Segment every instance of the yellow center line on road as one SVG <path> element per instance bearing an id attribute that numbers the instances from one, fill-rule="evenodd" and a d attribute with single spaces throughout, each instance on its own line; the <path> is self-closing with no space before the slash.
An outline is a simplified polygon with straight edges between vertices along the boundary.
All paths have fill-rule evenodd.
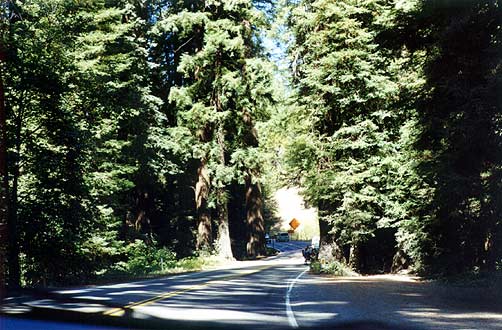
<path id="1" fill-rule="evenodd" d="M 167 299 L 171 297 L 179 295 L 190 291 L 194 291 L 209 286 L 218 282 L 224 281 L 236 278 L 254 274 L 273 267 L 272 265 L 266 265 L 268 266 L 263 266 L 253 271 L 240 274 L 236 274 L 230 275 L 213 280 L 191 286 L 187 288 L 181 289 L 174 291 L 166 292 L 162 294 L 155 296 L 151 298 L 128 304 L 123 307 L 119 307 L 108 310 L 102 313 L 103 315 L 114 316 L 122 316 L 126 310 L 131 309 L 138 307 L 143 306 Z"/>

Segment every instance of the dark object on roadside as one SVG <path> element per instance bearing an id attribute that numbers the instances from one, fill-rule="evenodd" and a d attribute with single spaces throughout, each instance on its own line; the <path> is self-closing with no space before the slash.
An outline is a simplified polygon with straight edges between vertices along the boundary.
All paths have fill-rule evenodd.
<path id="1" fill-rule="evenodd" d="M 319 249 L 314 247 L 310 245 L 309 245 L 304 249 L 302 250 L 302 254 L 305 260 L 305 264 L 307 264 L 309 262 L 316 261 L 318 260 L 319 250 Z"/>

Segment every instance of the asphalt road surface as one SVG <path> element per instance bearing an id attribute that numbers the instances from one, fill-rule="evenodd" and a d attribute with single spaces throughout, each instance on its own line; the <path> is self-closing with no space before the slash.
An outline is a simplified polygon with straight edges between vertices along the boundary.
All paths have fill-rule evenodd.
<path id="1" fill-rule="evenodd" d="M 385 329 L 502 329 L 502 307 L 497 297 L 476 290 L 444 288 L 431 283 L 417 281 L 412 278 L 403 276 L 375 276 L 336 278 L 311 275 L 301 256 L 301 251 L 306 242 L 276 242 L 274 246 L 282 252 L 278 256 L 257 261 L 235 262 L 222 269 L 166 277 L 158 279 L 99 286 L 90 286 L 56 290 L 44 297 L 25 296 L 8 299 L 2 309 L 4 313 L 0 318 L 0 329 L 96 329 L 98 324 L 100 329 L 146 328 L 181 329 L 187 326 L 207 329 L 214 326 L 232 329 L 265 328 Z M 42 322 L 39 316 L 52 315 Z M 114 323 L 108 320 L 121 320 Z"/>

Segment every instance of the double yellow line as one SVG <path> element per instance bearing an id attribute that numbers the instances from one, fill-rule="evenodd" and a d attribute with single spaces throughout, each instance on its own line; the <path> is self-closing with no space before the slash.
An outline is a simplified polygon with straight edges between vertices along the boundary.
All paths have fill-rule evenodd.
<path id="1" fill-rule="evenodd" d="M 161 294 L 141 301 L 131 303 L 122 307 L 113 308 L 102 313 L 103 315 L 114 316 L 122 316 L 125 312 L 127 310 L 133 309 L 142 306 L 144 306 L 160 301 L 182 294 L 190 291 L 194 291 L 209 286 L 218 282 L 234 279 L 236 278 L 254 274 L 264 270 L 272 267 L 271 265 L 267 265 L 246 273 L 230 275 L 213 280 L 191 286 L 187 288 L 181 289 L 175 291 L 167 292 Z"/>

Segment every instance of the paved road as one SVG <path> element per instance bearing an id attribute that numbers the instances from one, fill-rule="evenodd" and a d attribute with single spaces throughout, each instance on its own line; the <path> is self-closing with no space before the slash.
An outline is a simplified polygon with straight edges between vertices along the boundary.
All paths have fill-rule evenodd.
<path id="1" fill-rule="evenodd" d="M 196 322 L 206 321 L 215 322 L 219 325 L 236 324 L 252 327 L 267 325 L 267 327 L 283 327 L 288 325 L 288 316 L 285 304 L 285 294 L 289 282 L 307 269 L 303 262 L 300 251 L 307 243 L 304 242 L 275 243 L 276 248 L 282 251 L 278 256 L 257 261 L 235 262 L 223 269 L 174 276 L 158 279 L 109 285 L 82 287 L 54 291 L 59 296 L 40 299 L 25 299 L 21 307 L 13 301 L 9 301 L 5 309 L 10 312 L 23 311 L 30 308 L 49 313 L 55 310 L 78 312 L 94 315 L 98 314 L 119 318 L 137 318 L 144 319 L 146 325 L 163 320 L 188 320 Z M 16 320 L 9 319 L 7 323 L 4 318 L 2 330 L 15 327 Z"/>
<path id="2" fill-rule="evenodd" d="M 502 305 L 492 305 L 497 300 L 484 299 L 484 305 L 478 299 L 469 302 L 464 299 L 470 294 L 457 289 L 453 294 L 429 283 L 418 282 L 408 277 L 384 276 L 337 278 L 322 277 L 309 274 L 299 251 L 305 246 L 304 242 L 276 242 L 275 247 L 284 252 L 275 257 L 259 261 L 236 262 L 223 269 L 181 275 L 152 280 L 99 286 L 74 288 L 56 291 L 57 297 L 34 298 L 24 297 L 20 306 L 19 299 L 9 301 L 4 310 L 23 314 L 34 310 L 43 315 L 52 314 L 59 320 L 87 322 L 87 316 L 91 316 L 92 328 L 81 325 L 78 329 L 95 328 L 97 314 L 101 317 L 98 324 L 117 324 L 106 320 L 122 320 L 119 325 L 129 327 L 153 327 L 182 329 L 178 326 L 165 322 L 189 321 L 207 328 L 214 325 L 222 326 L 239 324 L 239 328 L 275 328 L 314 327 L 340 329 L 502 329 Z M 76 328 L 65 324 L 44 323 L 2 316 L 0 320 L 0 330 L 29 328 L 60 329 Z"/>

